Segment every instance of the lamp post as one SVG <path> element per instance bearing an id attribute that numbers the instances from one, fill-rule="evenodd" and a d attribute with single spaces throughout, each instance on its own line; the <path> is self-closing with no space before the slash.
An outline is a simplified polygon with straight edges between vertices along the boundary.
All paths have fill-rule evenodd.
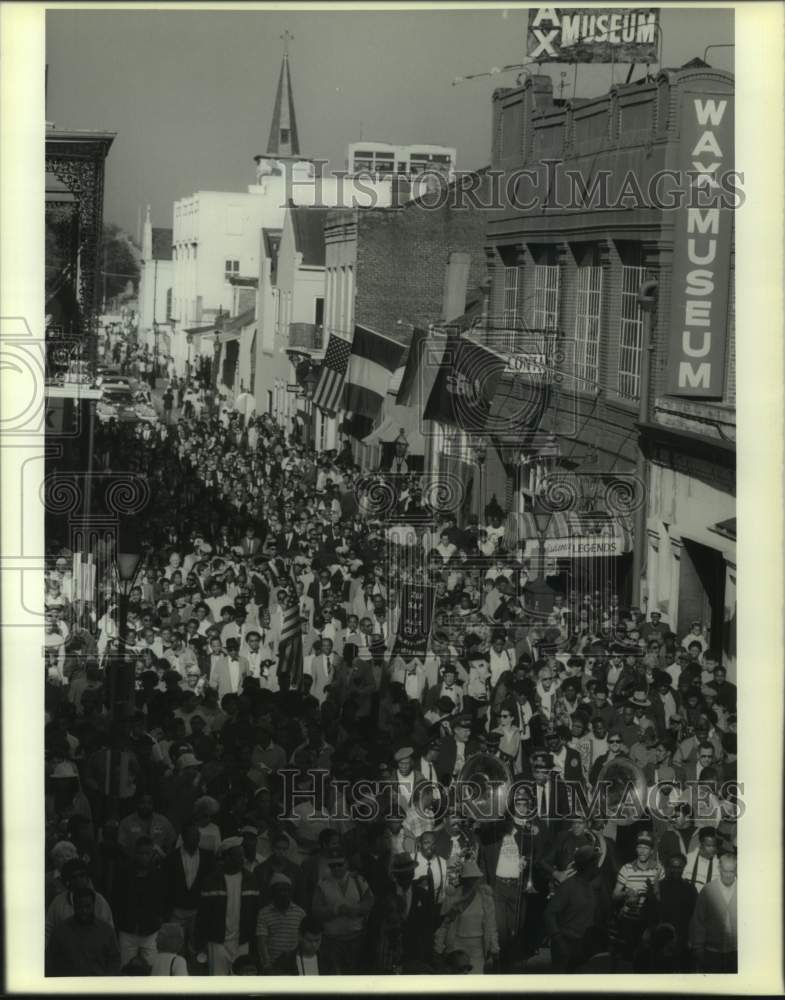
<path id="1" fill-rule="evenodd" d="M 532 515 L 537 529 L 538 546 L 537 574 L 536 579 L 526 584 L 526 592 L 531 602 L 530 607 L 537 617 L 548 615 L 553 607 L 554 593 L 545 580 L 546 543 L 547 535 L 553 512 L 544 505 L 539 495 L 533 497 Z"/>
<path id="2" fill-rule="evenodd" d="M 125 727 L 133 706 L 135 679 L 132 666 L 126 660 L 126 636 L 129 600 L 143 556 L 136 546 L 120 541 L 116 557 L 116 570 L 118 601 L 118 650 L 113 663 L 113 674 L 111 684 L 111 697 L 112 741 L 110 765 L 110 793 L 112 813 L 117 818 L 120 794 L 122 751 Z"/>
<path id="3" fill-rule="evenodd" d="M 485 465 L 487 456 L 488 444 L 487 438 L 483 435 L 479 435 L 472 438 L 471 442 L 471 446 L 474 458 L 479 470 L 479 478 L 477 502 L 477 516 L 482 520 L 485 494 Z"/>

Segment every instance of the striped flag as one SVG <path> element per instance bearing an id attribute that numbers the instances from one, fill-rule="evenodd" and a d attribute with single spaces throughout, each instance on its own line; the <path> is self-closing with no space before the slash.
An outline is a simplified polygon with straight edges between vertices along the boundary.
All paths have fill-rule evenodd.
<path id="1" fill-rule="evenodd" d="M 320 378 L 313 395 L 313 403 L 328 414 L 335 414 L 341 407 L 341 399 L 351 348 L 351 342 L 331 333 L 327 350 L 322 364 Z"/>
<path id="2" fill-rule="evenodd" d="M 375 419 L 387 394 L 392 377 L 400 365 L 407 346 L 360 325 L 355 325 L 354 336 L 346 376 L 346 387 L 344 408 L 348 411 Z"/>
<path id="3" fill-rule="evenodd" d="M 279 646 L 279 653 L 278 674 L 287 674 L 289 678 L 291 691 L 297 689 L 301 682 L 303 673 L 303 648 L 299 601 L 295 599 L 288 608 L 284 608 Z"/>

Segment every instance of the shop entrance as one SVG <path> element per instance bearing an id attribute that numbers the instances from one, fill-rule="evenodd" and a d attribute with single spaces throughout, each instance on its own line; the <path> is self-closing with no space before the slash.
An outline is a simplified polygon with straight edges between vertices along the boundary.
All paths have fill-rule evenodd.
<path id="1" fill-rule="evenodd" d="M 688 632 L 693 621 L 700 621 L 708 631 L 707 637 L 714 648 L 720 648 L 723 637 L 724 611 L 725 565 L 722 555 L 718 550 L 684 538 L 681 552 L 677 633 L 680 637 Z"/>

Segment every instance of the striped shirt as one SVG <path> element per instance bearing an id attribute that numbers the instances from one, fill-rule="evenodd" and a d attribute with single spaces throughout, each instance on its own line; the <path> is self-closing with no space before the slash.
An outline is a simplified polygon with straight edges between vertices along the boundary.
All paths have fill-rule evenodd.
<path id="1" fill-rule="evenodd" d="M 637 899 L 633 901 L 625 899 L 623 910 L 624 916 L 637 916 L 642 909 L 646 898 L 647 882 L 655 883 L 664 877 L 664 870 L 658 862 L 649 867 L 641 868 L 636 861 L 622 866 L 617 878 L 617 887 L 637 892 Z"/>
<path id="2" fill-rule="evenodd" d="M 257 936 L 265 939 L 270 959 L 272 963 L 282 954 L 292 951 L 297 947 L 300 923 L 305 916 L 305 911 L 294 903 L 290 903 L 285 911 L 278 910 L 272 903 L 261 908 L 258 915 L 256 929 Z"/>

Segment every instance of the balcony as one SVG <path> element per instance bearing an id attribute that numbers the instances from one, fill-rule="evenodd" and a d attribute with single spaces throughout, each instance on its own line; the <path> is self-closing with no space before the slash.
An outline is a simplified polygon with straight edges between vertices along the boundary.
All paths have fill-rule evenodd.
<path id="1" fill-rule="evenodd" d="M 288 351 L 315 351 L 319 352 L 323 350 L 323 326 L 311 323 L 296 322 L 289 324 Z"/>

